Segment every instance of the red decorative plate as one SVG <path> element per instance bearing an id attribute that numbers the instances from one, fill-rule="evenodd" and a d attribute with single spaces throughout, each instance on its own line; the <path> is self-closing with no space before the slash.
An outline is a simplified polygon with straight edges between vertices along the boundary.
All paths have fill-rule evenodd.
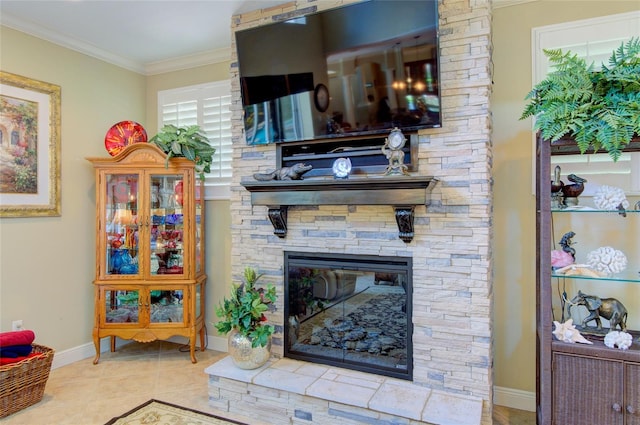
<path id="1" fill-rule="evenodd" d="M 105 137 L 105 146 L 108 152 L 111 156 L 115 156 L 123 150 L 127 146 L 134 143 L 142 143 L 147 142 L 147 134 L 143 126 L 136 122 L 132 121 L 121 121 L 110 128 Z"/>

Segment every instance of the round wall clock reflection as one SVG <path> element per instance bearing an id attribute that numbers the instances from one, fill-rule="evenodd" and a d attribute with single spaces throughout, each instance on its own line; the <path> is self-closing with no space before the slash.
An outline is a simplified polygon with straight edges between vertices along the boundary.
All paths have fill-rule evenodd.
<path id="1" fill-rule="evenodd" d="M 314 94 L 314 102 L 317 110 L 321 112 L 325 112 L 328 108 L 330 100 L 328 88 L 324 84 L 320 83 L 315 87 Z"/>

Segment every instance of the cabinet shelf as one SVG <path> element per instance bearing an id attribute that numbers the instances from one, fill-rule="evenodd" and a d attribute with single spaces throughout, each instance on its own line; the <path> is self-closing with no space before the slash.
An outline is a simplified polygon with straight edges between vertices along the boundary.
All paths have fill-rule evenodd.
<path id="1" fill-rule="evenodd" d="M 602 210 L 589 207 L 571 207 L 563 209 L 551 209 L 551 213 L 565 213 L 580 214 L 584 213 L 599 214 L 615 214 L 619 215 L 624 218 L 621 211 L 617 210 Z M 640 214 L 640 210 L 624 210 L 624 214 Z"/>
<path id="2" fill-rule="evenodd" d="M 613 276 L 595 277 L 574 275 L 567 275 L 556 273 L 552 273 L 551 278 L 566 279 L 586 280 L 593 281 L 612 282 L 631 283 L 640 284 L 640 272 L 636 271 L 635 273 L 633 269 L 628 269 L 621 273 L 617 274 Z"/>
<path id="3" fill-rule="evenodd" d="M 638 344 L 638 339 L 640 334 L 636 331 L 629 331 L 634 337 L 634 344 L 627 350 L 622 350 L 615 348 L 610 348 L 604 345 L 602 338 L 595 338 L 588 336 L 585 337 L 593 343 L 592 345 L 577 343 L 568 343 L 556 340 L 552 341 L 552 348 L 554 352 L 560 352 L 570 354 L 615 360 L 624 361 L 636 361 L 637 357 L 640 353 L 640 344 Z"/>

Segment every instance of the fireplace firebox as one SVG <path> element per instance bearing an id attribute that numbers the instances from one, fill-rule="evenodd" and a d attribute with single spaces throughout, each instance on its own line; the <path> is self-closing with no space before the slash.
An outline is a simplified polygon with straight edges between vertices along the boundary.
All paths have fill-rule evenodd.
<path id="1" fill-rule="evenodd" d="M 285 290 L 284 317 L 285 357 L 399 378 L 412 380 L 412 259 L 408 257 L 390 257 L 386 256 L 285 252 Z"/>

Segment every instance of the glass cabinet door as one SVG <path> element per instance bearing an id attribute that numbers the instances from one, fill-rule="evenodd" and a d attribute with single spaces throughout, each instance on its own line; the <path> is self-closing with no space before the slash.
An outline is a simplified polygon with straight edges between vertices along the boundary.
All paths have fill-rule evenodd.
<path id="1" fill-rule="evenodd" d="M 185 226 L 183 212 L 183 196 L 184 174 L 153 174 L 150 178 L 150 230 L 149 234 L 150 258 L 149 274 L 154 275 L 183 274 L 185 253 L 183 240 Z"/>
<path id="2" fill-rule="evenodd" d="M 105 230 L 106 234 L 104 240 L 106 244 L 104 252 L 106 253 L 105 264 L 106 275 L 134 275 L 139 273 L 138 262 L 139 245 L 138 237 L 139 227 L 138 222 L 139 174 L 106 174 L 106 187 L 105 218 Z"/>
<path id="3" fill-rule="evenodd" d="M 103 299 L 105 300 L 105 322 L 113 324 L 132 323 L 139 323 L 140 294 L 140 290 L 105 290 Z"/>
<path id="4" fill-rule="evenodd" d="M 195 286 L 195 316 L 196 318 L 200 317 L 203 312 L 204 299 L 203 288 L 204 283 L 200 283 Z"/>
<path id="5" fill-rule="evenodd" d="M 150 300 L 149 306 L 150 304 L 149 320 L 151 324 L 156 323 L 173 323 L 182 324 L 184 321 L 184 308 L 183 303 L 184 293 L 184 289 L 169 290 L 151 289 L 149 294 Z"/>
<path id="6" fill-rule="evenodd" d="M 196 179 L 196 183 L 194 186 L 195 194 L 194 198 L 195 202 L 195 269 L 196 275 L 204 271 L 203 261 L 204 263 L 204 220 L 204 189 L 203 184 L 197 176 Z"/>

